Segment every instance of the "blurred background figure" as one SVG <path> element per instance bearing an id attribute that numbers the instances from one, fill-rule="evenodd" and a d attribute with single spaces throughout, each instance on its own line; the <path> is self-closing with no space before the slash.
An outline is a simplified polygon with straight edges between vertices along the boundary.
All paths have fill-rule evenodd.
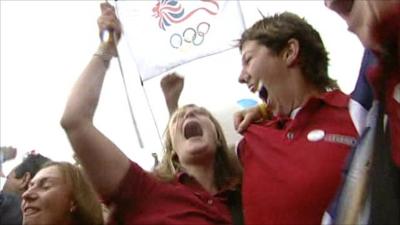
<path id="1" fill-rule="evenodd" d="M 36 154 L 33 150 L 25 157 L 21 163 L 11 170 L 11 172 L 7 175 L 7 179 L 5 184 L 3 188 L 3 192 L 12 193 L 16 194 L 20 196 L 28 187 L 29 182 L 32 178 L 40 169 L 46 162 L 50 161 L 50 159 L 40 154 Z"/>
<path id="2" fill-rule="evenodd" d="M 0 193 L 0 225 L 17 225 L 22 224 L 22 215 L 20 210 L 18 210 L 17 206 L 20 206 L 20 199 L 16 195 L 9 193 L 4 193 L 2 190 L 4 184 L 6 180 L 4 174 L 2 170 L 2 163 L 15 158 L 17 153 L 17 149 L 13 147 L 5 147 L 1 146 L 0 149 L 0 188 L 1 192 Z"/>
<path id="3" fill-rule="evenodd" d="M 3 162 L 5 162 L 11 160 L 15 158 L 17 153 L 17 149 L 13 147 L 9 146 L 8 147 L 2 146 L 0 148 L 0 177 L 5 177 L 5 175 L 2 170 L 2 166 Z M 2 181 L 1 183 L 0 181 L 0 187 L 4 186 L 3 185 Z"/>

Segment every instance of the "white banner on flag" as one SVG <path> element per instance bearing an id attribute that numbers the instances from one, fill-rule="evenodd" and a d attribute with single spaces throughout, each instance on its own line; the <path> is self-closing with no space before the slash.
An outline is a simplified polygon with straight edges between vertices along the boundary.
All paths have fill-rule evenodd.
<path id="1" fill-rule="evenodd" d="M 118 0 L 116 4 L 117 13 L 123 27 L 125 38 L 136 63 L 143 81 L 147 80 L 153 77 L 161 74 L 178 66 L 196 59 L 218 53 L 235 47 L 236 43 L 245 27 L 239 1 L 235 0 L 224 1 L 212 0 L 152 0 L 140 1 Z"/>

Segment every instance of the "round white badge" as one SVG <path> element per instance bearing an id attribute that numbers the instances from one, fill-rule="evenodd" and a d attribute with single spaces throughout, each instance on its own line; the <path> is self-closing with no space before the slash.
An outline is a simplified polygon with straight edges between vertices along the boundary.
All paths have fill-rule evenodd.
<path id="1" fill-rule="evenodd" d="M 325 136 L 325 132 L 322 130 L 316 129 L 318 130 L 313 130 L 308 133 L 307 138 L 310 141 L 314 142 L 322 140 Z"/>
<path id="2" fill-rule="evenodd" d="M 393 97 L 397 102 L 398 103 L 400 104 L 400 83 L 399 83 L 395 86 L 394 90 Z"/>

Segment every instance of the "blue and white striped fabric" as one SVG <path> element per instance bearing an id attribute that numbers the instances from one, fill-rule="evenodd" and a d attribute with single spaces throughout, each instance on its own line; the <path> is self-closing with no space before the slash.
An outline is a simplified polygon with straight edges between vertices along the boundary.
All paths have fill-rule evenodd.
<path id="1" fill-rule="evenodd" d="M 367 184 L 368 182 L 368 174 L 373 146 L 371 142 L 374 136 L 375 120 L 377 116 L 378 103 L 373 101 L 373 94 L 372 89 L 366 78 L 368 69 L 376 63 L 376 58 L 370 50 L 365 50 L 356 86 L 351 95 L 351 100 L 349 104 L 350 113 L 357 130 L 360 135 L 359 141 L 353 149 L 346 166 L 343 171 L 343 182 L 341 187 L 338 191 L 336 196 L 327 210 L 322 220 L 322 224 L 326 225 L 347 223 L 352 224 L 368 224 L 369 207 L 368 190 Z"/>

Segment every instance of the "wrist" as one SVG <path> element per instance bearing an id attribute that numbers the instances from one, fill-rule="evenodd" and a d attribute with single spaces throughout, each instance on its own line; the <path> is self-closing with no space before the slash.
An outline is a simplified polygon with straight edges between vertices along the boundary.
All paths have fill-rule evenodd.
<path id="1" fill-rule="evenodd" d="M 268 112 L 267 104 L 265 102 L 261 102 L 263 103 L 257 105 L 257 107 L 258 111 L 263 119 L 269 118 L 268 117 L 269 113 Z"/>
<path id="2" fill-rule="evenodd" d="M 111 60 L 115 55 L 116 57 L 115 51 L 113 51 L 111 46 L 110 45 L 106 43 L 101 43 L 97 50 L 93 55 L 95 57 L 97 57 L 102 60 L 105 67 L 108 68 L 109 65 Z"/>

